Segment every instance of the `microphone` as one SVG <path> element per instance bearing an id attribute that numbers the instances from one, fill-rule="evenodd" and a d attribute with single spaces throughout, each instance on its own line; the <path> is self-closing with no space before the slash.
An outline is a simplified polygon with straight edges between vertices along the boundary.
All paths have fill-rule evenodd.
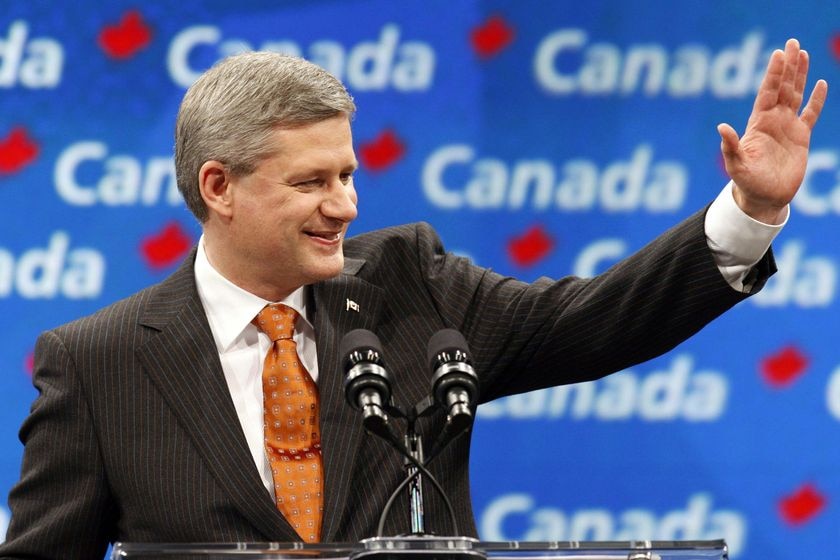
<path id="1" fill-rule="evenodd" d="M 428 359 L 433 372 L 432 381 L 432 393 L 437 404 L 447 412 L 447 431 L 454 436 L 469 428 L 473 420 L 473 413 L 479 396 L 478 385 L 478 378 L 471 364 L 470 355 L 466 341 L 461 333 L 453 329 L 444 329 L 434 334 L 428 342 Z"/>
<path id="2" fill-rule="evenodd" d="M 339 348 L 345 374 L 344 389 L 346 402 L 353 408 L 362 411 L 365 430 L 386 440 L 408 460 L 411 466 L 409 474 L 390 496 L 380 516 L 377 535 L 381 538 L 388 514 L 400 491 L 409 484 L 413 484 L 410 498 L 412 530 L 414 534 L 424 534 L 422 490 L 419 481 L 420 472 L 427 477 L 441 496 L 447 508 L 456 535 L 460 535 L 454 510 L 443 488 L 425 466 L 426 462 L 423 457 L 421 441 L 414 432 L 415 416 L 406 416 L 402 410 L 392 405 L 391 379 L 383 364 L 381 343 L 376 335 L 368 330 L 357 329 L 347 333 L 342 339 Z M 406 418 L 409 423 L 406 442 L 416 441 L 417 445 L 410 449 L 402 441 L 389 422 L 389 413 L 400 418 Z"/>
<path id="3" fill-rule="evenodd" d="M 377 336 L 369 330 L 357 329 L 346 333 L 340 344 L 340 354 L 343 358 L 343 367 L 345 374 L 344 389 L 346 401 L 352 408 L 362 411 L 364 429 L 389 441 L 399 440 L 388 423 L 388 415 L 385 407 L 389 407 L 391 400 L 391 380 L 383 364 L 381 344 Z"/>

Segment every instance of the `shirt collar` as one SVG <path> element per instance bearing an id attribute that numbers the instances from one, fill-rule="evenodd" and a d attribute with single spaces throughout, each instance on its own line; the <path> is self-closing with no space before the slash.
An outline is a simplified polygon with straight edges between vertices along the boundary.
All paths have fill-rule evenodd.
<path id="1" fill-rule="evenodd" d="M 251 323 L 253 319 L 265 305 L 272 303 L 241 288 L 232 283 L 214 268 L 208 260 L 205 250 L 204 236 L 202 235 L 199 241 L 194 267 L 197 289 L 210 325 L 218 351 L 222 353 L 228 351 L 240 337 L 245 335 L 249 327 L 256 329 Z M 296 310 L 308 328 L 312 328 L 307 312 L 307 290 L 301 286 L 280 302 Z"/>

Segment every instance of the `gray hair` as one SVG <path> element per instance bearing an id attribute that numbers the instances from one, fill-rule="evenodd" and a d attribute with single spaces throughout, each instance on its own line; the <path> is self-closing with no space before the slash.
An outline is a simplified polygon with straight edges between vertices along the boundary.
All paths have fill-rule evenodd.
<path id="1" fill-rule="evenodd" d="M 244 176 L 253 172 L 261 161 L 271 156 L 276 148 L 270 140 L 273 132 L 279 128 L 299 126 L 321 121 L 343 114 L 352 119 L 356 106 L 342 83 L 322 68 L 301 58 L 269 52 L 248 52 L 223 59 L 202 75 L 186 92 L 178 113 L 175 136 L 175 161 L 177 185 L 188 207 L 202 224 L 209 216 L 198 187 L 198 172 L 205 161 L 216 160 L 221 162 L 233 176 Z"/>

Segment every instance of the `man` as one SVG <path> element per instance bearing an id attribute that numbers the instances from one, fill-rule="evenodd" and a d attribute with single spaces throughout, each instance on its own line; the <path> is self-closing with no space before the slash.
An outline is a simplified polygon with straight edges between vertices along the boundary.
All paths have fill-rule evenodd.
<path id="1" fill-rule="evenodd" d="M 340 82 L 303 60 L 266 53 L 250 53 L 225 60 L 203 75 L 186 94 L 178 118 L 175 147 L 178 182 L 188 206 L 202 223 L 203 235 L 195 251 L 169 279 L 95 314 L 41 335 L 36 350 L 35 383 L 41 393 L 20 433 L 26 447 L 21 481 L 11 492 L 12 520 L 0 556 L 7 558 L 101 558 L 108 542 L 269 541 L 353 541 L 372 536 L 385 501 L 404 476 L 402 461 L 386 444 L 363 433 L 357 413 L 344 403 L 338 342 L 355 327 L 375 331 L 383 341 L 390 369 L 399 374 L 394 400 L 402 406 L 414 404 L 430 392 L 425 343 L 433 333 L 448 326 L 462 331 L 472 350 L 482 401 L 553 385 L 595 379 L 667 351 L 762 285 L 775 268 L 769 247 L 804 176 L 810 133 L 823 106 L 828 86 L 820 80 L 800 116 L 809 58 L 793 39 L 772 56 L 743 138 L 727 125 L 719 126 L 726 167 L 733 181 L 713 203 L 598 278 L 524 283 L 497 275 L 445 252 L 427 224 L 404 226 L 343 239 L 357 212 L 350 121 L 355 107 Z M 476 534 L 469 498 L 468 438 L 459 438 L 429 467 L 450 495 L 462 530 Z M 444 535 L 452 532 L 441 498 L 426 493 L 427 531 Z M 406 507 L 398 505 L 386 526 L 387 535 L 408 531 Z M 419 424 L 421 434 L 437 434 L 444 424 L 440 412 Z M 303 415 L 277 418 L 300 405 Z M 294 325 L 275 341 L 272 332 Z M 291 379 L 303 388 L 281 389 Z"/>

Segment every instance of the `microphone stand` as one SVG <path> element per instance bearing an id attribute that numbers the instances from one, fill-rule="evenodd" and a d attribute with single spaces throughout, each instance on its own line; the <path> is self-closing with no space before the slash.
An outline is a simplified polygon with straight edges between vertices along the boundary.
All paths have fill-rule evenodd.
<path id="1" fill-rule="evenodd" d="M 411 534 L 416 535 L 425 535 L 425 530 L 423 496 L 422 483 L 422 475 L 418 470 L 413 461 L 406 459 L 404 464 L 411 479 L 408 490 L 409 494 L 411 529 Z M 422 440 L 414 429 L 412 421 L 405 436 L 405 445 L 406 449 L 412 458 L 419 464 L 424 464 L 424 460 Z"/>
<path id="2" fill-rule="evenodd" d="M 435 410 L 435 403 L 430 395 L 419 402 L 404 415 L 406 422 L 406 432 L 404 437 L 406 456 L 405 464 L 410 482 L 408 487 L 409 497 L 411 528 L 411 534 L 417 536 L 426 534 L 425 527 L 423 497 L 423 484 L 422 475 L 416 465 L 426 465 L 422 437 L 416 430 L 416 421 L 420 418 L 433 414 Z"/>
<path id="3" fill-rule="evenodd" d="M 433 446 L 438 449 L 428 458 L 424 457 L 422 437 L 416 430 L 417 419 L 434 414 L 436 405 L 432 396 L 428 396 L 402 415 L 399 410 L 393 410 L 392 416 L 401 417 L 406 420 L 406 431 L 401 448 L 393 437 L 389 440 L 405 457 L 407 477 L 391 495 L 381 514 L 376 537 L 363 539 L 364 550 L 351 554 L 350 560 L 488 560 L 486 552 L 474 548 L 478 541 L 472 538 L 460 536 L 453 510 L 445 492 L 425 466 L 441 450 L 440 440 Z M 454 536 L 438 536 L 426 534 L 425 527 L 422 477 L 424 473 L 443 499 L 452 517 Z M 406 486 L 409 494 L 411 533 L 403 536 L 389 537 L 382 536 L 385 520 L 395 500 Z"/>
<path id="4" fill-rule="evenodd" d="M 458 331 L 442 330 L 433 337 L 430 358 L 434 367 L 433 393 L 405 412 L 393 404 L 389 376 L 382 363 L 380 342 L 374 333 L 361 329 L 346 333 L 341 344 L 341 354 L 345 356 L 345 397 L 349 405 L 363 413 L 362 423 L 366 431 L 384 439 L 405 457 L 406 478 L 392 493 L 380 514 L 376 537 L 363 540 L 365 550 L 353 556 L 352 560 L 370 555 L 378 557 L 370 560 L 402 560 L 404 556 L 426 555 L 421 551 L 434 551 L 432 560 L 486 560 L 486 555 L 471 548 L 476 539 L 460 536 L 455 511 L 445 491 L 426 466 L 453 438 L 468 430 L 471 425 L 472 413 L 468 404 L 477 391 L 472 368 L 467 361 L 466 343 Z M 424 513 L 423 476 L 427 478 L 442 499 L 451 518 L 453 537 L 439 537 L 427 535 Z M 401 537 L 383 537 L 385 523 L 391 507 L 407 487 L 411 532 Z M 434 445 L 431 457 L 425 458 L 422 437 L 416 430 L 417 419 L 436 413 L 442 407 L 447 413 L 446 424 Z M 401 439 L 388 417 L 406 419 L 406 434 Z M 463 364 L 449 364 L 451 360 L 463 361 Z"/>

